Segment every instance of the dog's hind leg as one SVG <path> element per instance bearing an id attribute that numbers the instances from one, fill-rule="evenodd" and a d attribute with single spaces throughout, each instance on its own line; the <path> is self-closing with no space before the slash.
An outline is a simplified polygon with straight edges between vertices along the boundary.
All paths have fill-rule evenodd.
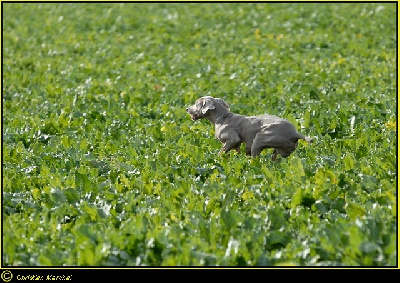
<path id="1" fill-rule="evenodd" d="M 286 137 L 279 135 L 274 134 L 276 133 L 270 132 L 265 133 L 258 133 L 253 141 L 251 149 L 251 157 L 255 157 L 259 155 L 263 149 L 270 148 L 275 148 L 272 158 L 274 160 L 276 159 L 276 155 L 279 154 L 283 156 L 283 157 L 287 157 L 296 149 L 297 145 L 297 140 L 293 142 L 294 141 L 289 141 Z"/>

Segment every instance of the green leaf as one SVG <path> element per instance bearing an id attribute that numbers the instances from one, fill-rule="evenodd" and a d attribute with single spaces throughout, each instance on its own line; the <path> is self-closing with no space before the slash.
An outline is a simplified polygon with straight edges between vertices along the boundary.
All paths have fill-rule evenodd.
<path id="1" fill-rule="evenodd" d="M 378 252 L 380 251 L 380 248 L 376 243 L 372 242 L 363 242 L 360 246 L 360 250 L 364 253 L 368 254 Z"/>
<path id="2" fill-rule="evenodd" d="M 355 166 L 355 160 L 353 154 L 349 153 L 347 153 L 343 160 L 345 165 L 344 169 L 347 171 L 348 170 L 352 170 Z"/>
<path id="3" fill-rule="evenodd" d="M 88 204 L 87 202 L 83 202 L 81 205 L 81 208 L 84 213 L 88 214 L 90 220 L 92 221 L 96 221 L 98 217 L 98 213 L 97 208 L 93 207 L 93 206 Z"/>
<path id="4" fill-rule="evenodd" d="M 221 219 L 222 219 L 224 224 L 228 230 L 233 229 L 236 224 L 235 213 L 231 210 L 226 207 L 226 208 L 221 209 Z"/>
<path id="5" fill-rule="evenodd" d="M 40 190 L 38 188 L 34 188 L 32 191 L 32 194 L 35 199 L 39 199 L 41 195 Z"/>
<path id="6" fill-rule="evenodd" d="M 315 206 L 318 211 L 323 214 L 327 213 L 328 211 L 327 203 L 323 200 L 318 200 L 315 202 Z"/>
<path id="7" fill-rule="evenodd" d="M 293 194 L 292 198 L 291 207 L 293 208 L 301 204 L 302 199 L 303 195 L 303 188 L 298 188 L 294 194 Z"/>
<path id="8" fill-rule="evenodd" d="M 50 192 L 50 196 L 52 201 L 59 204 L 60 203 L 65 203 L 67 201 L 65 196 L 64 192 L 59 189 L 55 188 L 52 188 Z"/>
<path id="9" fill-rule="evenodd" d="M 65 195 L 69 203 L 70 204 L 74 204 L 80 201 L 80 196 L 77 190 L 72 188 L 67 188 L 65 191 Z"/>
<path id="10" fill-rule="evenodd" d="M 356 219 L 357 218 L 365 215 L 365 208 L 362 206 L 358 204 L 350 202 L 348 202 L 346 208 L 346 212 L 348 216 L 352 219 Z"/>

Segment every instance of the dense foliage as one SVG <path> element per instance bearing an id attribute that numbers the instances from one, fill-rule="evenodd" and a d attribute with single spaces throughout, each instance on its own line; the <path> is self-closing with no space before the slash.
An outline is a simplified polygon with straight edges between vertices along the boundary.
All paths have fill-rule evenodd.
<path id="1" fill-rule="evenodd" d="M 3 124 L 3 192 L 2 196 L 3 264 L 20 266 L 85 265 L 150 265 L 209 266 L 220 265 L 393 266 L 397 264 L 396 221 L 396 169 L 396 4 L 347 3 L 285 3 L 179 3 L 72 4 L 62 3 L 4 3 L 3 8 L 3 86 L 2 90 Z M 265 150 L 260 158 L 252 159 L 240 154 L 217 157 L 221 144 L 214 137 L 214 129 L 208 121 L 191 121 L 184 109 L 202 95 L 220 97 L 229 103 L 233 112 L 248 115 L 269 113 L 284 117 L 293 122 L 299 131 L 317 139 L 315 144 L 301 143 L 293 155 L 278 162 L 271 162 L 271 151 Z"/>

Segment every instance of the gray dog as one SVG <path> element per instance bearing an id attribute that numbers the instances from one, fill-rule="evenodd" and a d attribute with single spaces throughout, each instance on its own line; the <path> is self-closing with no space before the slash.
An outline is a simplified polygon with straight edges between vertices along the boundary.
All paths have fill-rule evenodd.
<path id="1" fill-rule="evenodd" d="M 219 153 L 227 152 L 233 149 L 240 153 L 240 143 L 246 143 L 246 154 L 254 157 L 258 156 L 263 149 L 270 148 L 274 148 L 272 160 L 276 160 L 278 154 L 286 158 L 297 148 L 299 138 L 310 142 L 314 141 L 310 138 L 305 136 L 297 132 L 293 124 L 286 120 L 273 115 L 247 116 L 240 115 L 229 112 L 230 107 L 225 101 L 219 98 L 214 98 L 210 96 L 204 96 L 197 100 L 195 104 L 185 110 L 190 114 L 193 121 L 200 119 L 205 118 L 215 125 L 215 137 L 224 144 Z"/>

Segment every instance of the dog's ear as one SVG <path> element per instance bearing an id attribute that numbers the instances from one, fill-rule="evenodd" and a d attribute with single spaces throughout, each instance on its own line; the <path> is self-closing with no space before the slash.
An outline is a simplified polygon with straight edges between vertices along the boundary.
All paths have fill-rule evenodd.
<path id="1" fill-rule="evenodd" d="M 207 98 L 203 100 L 202 105 L 202 111 L 201 109 L 202 114 L 207 114 L 205 113 L 209 110 L 211 110 L 215 109 L 215 107 L 213 101 L 211 99 L 207 99 Z"/>
<path id="2" fill-rule="evenodd" d="M 218 102 L 222 104 L 223 106 L 229 110 L 230 108 L 230 107 L 223 99 L 219 98 L 215 98 Z"/>

